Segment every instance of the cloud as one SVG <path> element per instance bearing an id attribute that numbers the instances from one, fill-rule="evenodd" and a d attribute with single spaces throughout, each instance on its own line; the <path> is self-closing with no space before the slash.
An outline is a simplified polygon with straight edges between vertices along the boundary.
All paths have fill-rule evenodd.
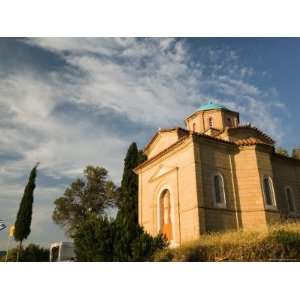
<path id="1" fill-rule="evenodd" d="M 241 64 L 237 53 L 229 49 L 200 49 L 196 58 L 187 39 L 162 38 L 34 38 L 21 40 L 25 46 L 40 50 L 55 56 L 63 63 L 55 69 L 46 69 L 36 68 L 32 64 L 27 68 L 23 67 L 8 74 L 0 74 L 0 119 L 1 129 L 0 154 L 1 168 L 0 193 L 1 199 L 11 199 L 1 204 L 1 211 L 10 222 L 14 221 L 16 211 L 28 173 L 36 162 L 41 161 L 40 174 L 44 177 L 43 184 L 37 188 L 37 204 L 33 221 L 32 240 L 44 241 L 61 236 L 61 232 L 52 230 L 51 215 L 54 200 L 74 178 L 80 176 L 85 166 L 89 164 L 102 165 L 107 168 L 114 180 L 120 181 L 123 158 L 128 144 L 135 140 L 142 146 L 158 127 L 183 126 L 183 120 L 201 104 L 210 100 L 221 102 L 231 108 L 241 112 L 247 121 L 251 121 L 278 139 L 283 136 L 283 130 L 275 112 L 282 111 L 282 106 L 274 87 L 270 87 L 270 91 L 262 91 L 252 80 L 258 73 L 252 67 Z M 41 236 L 41 230 L 47 232 L 46 238 Z"/>

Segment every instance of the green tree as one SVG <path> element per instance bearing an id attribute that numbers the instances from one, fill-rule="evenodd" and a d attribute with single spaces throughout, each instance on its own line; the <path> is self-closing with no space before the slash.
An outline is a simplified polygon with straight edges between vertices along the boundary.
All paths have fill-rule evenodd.
<path id="1" fill-rule="evenodd" d="M 289 157 L 289 154 L 287 150 L 281 147 L 279 147 L 276 149 L 276 153 Z"/>
<path id="2" fill-rule="evenodd" d="M 56 199 L 55 202 L 55 208 L 52 217 L 55 223 L 63 227 L 68 235 L 76 234 L 77 227 L 83 223 L 90 215 L 103 216 L 108 208 L 113 207 L 118 196 L 118 190 L 113 182 L 108 177 L 108 173 L 106 169 L 102 167 L 87 166 L 84 172 L 85 180 L 81 179 L 75 180 L 65 191 L 63 196 Z"/>
<path id="3" fill-rule="evenodd" d="M 117 220 L 108 219 L 106 216 L 102 217 L 90 216 L 83 222 L 80 225 L 73 236 L 76 256 L 77 261 L 88 262 L 95 262 L 99 261 L 103 262 L 120 261 L 151 261 L 155 252 L 164 248 L 167 246 L 167 242 L 162 235 L 160 235 L 153 237 L 146 233 L 143 228 L 137 225 L 135 228 L 135 238 L 131 240 L 127 240 L 128 244 L 120 250 L 124 251 L 119 253 L 120 248 L 115 248 L 119 239 L 121 234 L 128 234 L 127 228 L 116 225 L 121 225 L 115 221 Z"/>
<path id="4" fill-rule="evenodd" d="M 49 250 L 39 246 L 40 245 L 33 244 L 29 244 L 22 253 L 21 261 L 28 262 L 49 262 Z"/>
<path id="5" fill-rule="evenodd" d="M 27 238 L 31 231 L 32 210 L 34 198 L 34 190 L 36 186 L 35 182 L 37 174 L 37 169 L 38 165 L 37 163 L 32 170 L 30 174 L 29 180 L 25 188 L 23 196 L 20 204 L 15 223 L 15 227 L 14 236 L 15 240 L 19 242 L 19 246 L 20 252 L 22 249 L 22 244 L 23 240 Z"/>
<path id="6" fill-rule="evenodd" d="M 293 149 L 292 153 L 292 157 L 300 160 L 300 148 L 297 148 Z"/>
<path id="7" fill-rule="evenodd" d="M 132 254 L 132 242 L 138 237 L 138 176 L 132 171 L 140 162 L 140 154 L 136 143 L 134 141 L 129 147 L 124 162 L 124 166 L 120 192 L 120 197 L 118 203 L 118 211 L 115 223 L 116 231 L 116 235 L 114 247 L 115 256 L 115 260 L 122 261 L 130 261 Z"/>
<path id="8" fill-rule="evenodd" d="M 134 173 L 133 169 L 146 160 L 146 157 L 143 152 L 138 150 L 136 143 L 132 143 L 129 147 L 124 162 L 124 167 L 120 193 L 119 208 L 115 223 L 116 233 L 114 245 L 114 260 L 119 261 L 132 261 L 139 260 L 143 257 L 148 256 L 147 251 L 152 252 L 149 250 L 152 246 L 152 237 L 145 233 L 142 227 L 138 223 L 138 176 Z"/>
<path id="9" fill-rule="evenodd" d="M 104 261 L 102 262 L 108 261 L 109 262 L 113 261 L 113 251 L 114 229 L 114 223 L 105 216 L 103 217 L 90 216 L 83 222 L 80 225 L 73 236 L 74 241 L 75 251 L 77 261 L 87 262 Z"/>
<path id="10" fill-rule="evenodd" d="M 137 224 L 138 222 L 138 176 L 132 170 L 139 164 L 141 159 L 141 155 L 139 151 L 135 142 L 129 146 L 124 162 L 123 176 L 122 177 L 119 202 L 118 205 L 119 206 L 118 217 L 125 218 L 132 221 Z"/>
<path id="11" fill-rule="evenodd" d="M 119 189 L 115 189 L 118 197 L 117 205 L 118 211 L 116 219 L 108 219 L 105 214 L 105 209 L 100 215 L 96 211 L 86 210 L 74 219 L 77 225 L 74 229 L 72 235 L 74 241 L 76 257 L 78 261 L 146 261 L 151 260 L 154 252 L 158 249 L 164 248 L 167 244 L 163 236 L 152 237 L 144 231 L 142 227 L 138 225 L 138 176 L 132 171 L 136 166 L 144 161 L 145 157 L 142 152 L 138 150 L 136 143 L 132 143 L 129 148 L 124 163 L 124 168 L 121 186 Z M 63 210 L 64 212 L 71 210 L 68 208 Z"/>

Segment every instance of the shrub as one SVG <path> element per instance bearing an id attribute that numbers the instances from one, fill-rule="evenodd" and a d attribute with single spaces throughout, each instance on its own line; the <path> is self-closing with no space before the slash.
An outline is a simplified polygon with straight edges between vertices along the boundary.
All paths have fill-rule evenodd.
<path id="1" fill-rule="evenodd" d="M 35 244 L 29 244 L 27 247 L 22 249 L 19 259 L 20 262 L 49 262 L 49 250 L 41 247 Z M 7 261 L 12 262 L 16 262 L 17 260 L 17 256 L 18 248 L 14 248 L 9 250 L 9 253 Z M 6 256 L 2 256 L 0 261 L 4 262 L 6 258 Z"/>
<path id="2" fill-rule="evenodd" d="M 186 244 L 179 248 L 171 249 L 166 249 L 156 252 L 154 256 L 154 261 L 282 261 L 291 260 L 300 261 L 300 223 L 272 226 L 268 231 L 262 232 L 238 232 L 216 233 L 204 235 L 197 241 Z"/>
<path id="3" fill-rule="evenodd" d="M 77 231 L 73 236 L 74 240 L 75 252 L 77 261 L 95 262 L 98 261 L 106 262 L 117 261 L 151 261 L 155 252 L 167 246 L 167 243 L 163 236 L 160 235 L 153 237 L 148 234 L 138 225 L 134 225 L 134 236 L 127 226 L 122 226 L 115 220 L 111 220 L 106 217 L 99 217 L 91 216 L 79 225 Z M 127 238 L 129 234 L 131 238 Z"/>
<path id="4" fill-rule="evenodd" d="M 75 252 L 77 261 L 89 262 L 104 261 L 113 261 L 113 250 L 114 228 L 114 224 L 106 217 L 89 217 L 86 221 L 81 223 L 73 237 L 74 239 Z"/>

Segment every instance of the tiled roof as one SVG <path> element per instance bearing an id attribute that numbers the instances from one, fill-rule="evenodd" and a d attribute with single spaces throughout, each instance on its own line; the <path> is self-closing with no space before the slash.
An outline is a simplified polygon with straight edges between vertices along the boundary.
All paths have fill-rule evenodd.
<path id="1" fill-rule="evenodd" d="M 248 146 L 260 144 L 267 145 L 269 145 L 257 139 L 251 137 L 249 138 L 241 139 L 234 142 L 239 146 Z"/>
<path id="2" fill-rule="evenodd" d="M 247 125 L 240 125 L 237 127 L 232 127 L 228 128 L 229 131 L 232 130 L 247 129 L 247 128 L 255 130 L 255 131 L 261 135 L 271 143 L 269 144 L 275 144 L 275 141 L 268 135 L 263 132 L 257 128 L 251 125 L 245 124 Z"/>
<path id="3" fill-rule="evenodd" d="M 234 142 L 232 141 L 228 141 L 217 136 L 212 136 L 202 133 L 198 133 L 191 131 L 185 129 L 180 127 L 173 128 L 165 129 L 160 129 L 152 138 L 149 142 L 144 149 L 144 151 L 149 147 L 156 137 L 160 132 L 170 132 L 175 130 L 181 132 L 182 136 L 174 143 L 149 159 L 137 166 L 134 170 L 135 171 L 147 165 L 175 148 L 182 143 L 189 137 L 192 135 L 201 137 L 206 139 L 215 141 L 227 144 L 238 146 L 242 146 L 263 145 L 269 146 L 271 145 L 264 142 L 259 139 L 251 137 L 243 139 L 238 140 Z M 275 142 L 271 138 L 256 128 L 249 125 L 242 125 L 235 128 L 231 128 L 229 129 L 249 128 L 254 129 L 273 144 Z"/>
<path id="4" fill-rule="evenodd" d="M 135 171 L 147 165 L 170 151 L 175 148 L 182 143 L 189 137 L 192 135 L 201 137 L 219 142 L 228 144 L 235 145 L 235 143 L 219 138 L 200 133 L 196 133 L 179 127 L 175 128 L 169 129 L 161 129 L 160 131 L 166 132 L 175 130 L 182 130 L 182 131 L 186 135 L 184 135 L 177 141 L 157 154 L 152 157 L 136 167 L 134 170 Z M 155 138 L 156 134 L 155 136 L 151 139 Z M 150 144 L 149 142 L 148 145 Z"/>
<path id="5" fill-rule="evenodd" d="M 212 140 L 224 143 L 231 144 L 235 144 L 234 142 L 228 141 L 223 139 L 216 136 L 212 136 L 202 133 L 198 133 L 194 132 L 191 134 L 198 136 L 199 136 Z"/>

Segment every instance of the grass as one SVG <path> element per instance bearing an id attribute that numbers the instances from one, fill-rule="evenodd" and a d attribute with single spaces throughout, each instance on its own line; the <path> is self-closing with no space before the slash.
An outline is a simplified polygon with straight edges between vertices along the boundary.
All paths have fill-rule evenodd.
<path id="1" fill-rule="evenodd" d="M 154 261 L 167 262 L 171 261 L 178 262 L 218 261 L 300 261 L 300 223 L 289 223 L 270 227 L 268 231 L 254 232 L 240 231 L 221 233 L 215 233 L 203 235 L 198 241 L 187 243 L 178 248 L 172 249 L 168 248 L 156 253 L 154 257 Z"/>

